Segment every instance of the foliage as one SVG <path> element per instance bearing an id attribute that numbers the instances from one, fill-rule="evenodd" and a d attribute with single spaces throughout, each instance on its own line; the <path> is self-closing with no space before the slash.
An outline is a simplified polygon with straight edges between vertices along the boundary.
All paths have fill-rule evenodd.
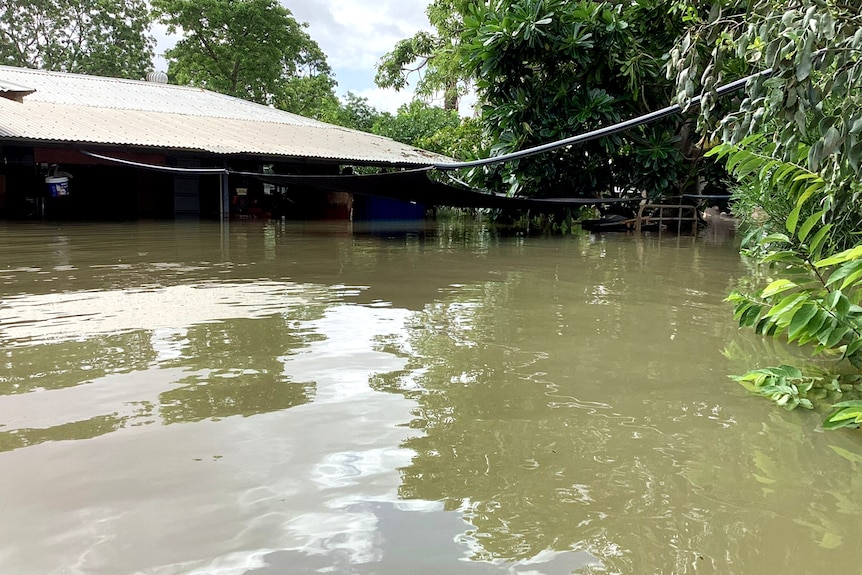
<path id="1" fill-rule="evenodd" d="M 746 250 L 777 273 L 766 286 L 751 294 L 734 292 L 729 297 L 740 325 L 753 327 L 758 333 L 786 337 L 788 341 L 812 347 L 815 353 L 837 355 L 838 363 L 824 374 L 812 375 L 810 366 L 800 369 L 786 366 L 755 370 L 736 379 L 786 406 L 805 405 L 804 396 L 832 401 L 847 392 L 858 393 L 862 374 L 862 257 L 858 226 L 862 218 L 862 185 L 858 176 L 862 155 L 862 65 L 860 59 L 862 17 L 857 6 L 819 0 L 752 0 L 733 0 L 706 4 L 690 2 L 686 10 L 693 24 L 670 55 L 669 72 L 677 82 L 677 100 L 684 102 L 703 89 L 699 125 L 723 142 L 714 150 L 740 181 L 734 210 L 753 229 L 746 240 Z M 730 78 L 767 69 L 770 73 L 749 82 L 733 112 L 715 100 L 715 87 Z M 828 429 L 856 424 L 858 406 L 854 398 L 834 405 L 837 409 L 823 424 Z"/>
<path id="2" fill-rule="evenodd" d="M 345 127 L 367 132 L 371 132 L 376 121 L 380 118 L 383 113 L 370 105 L 367 98 L 359 96 L 352 92 L 348 92 L 345 97 L 343 102 L 339 102 L 336 108 L 332 109 L 325 115 L 323 119 L 328 122 Z"/>
<path id="3" fill-rule="evenodd" d="M 336 114 L 340 104 L 334 92 L 335 82 L 332 76 L 324 74 L 296 76 L 288 79 L 283 83 L 281 92 L 274 104 L 277 108 L 306 117 L 324 121 Z"/>
<path id="4" fill-rule="evenodd" d="M 478 158 L 482 153 L 477 144 L 480 140 L 480 129 L 477 122 L 471 119 L 461 119 L 455 111 L 446 110 L 417 100 L 401 106 L 395 115 L 385 112 L 381 112 L 369 104 L 367 99 L 349 91 L 344 101 L 321 119 L 331 123 L 384 136 L 406 144 L 442 154 L 460 158 Z"/>
<path id="5" fill-rule="evenodd" d="M 377 118 L 372 128 L 373 133 L 391 138 L 403 143 L 441 153 L 446 153 L 441 149 L 432 149 L 435 144 L 434 136 L 443 129 L 453 129 L 461 123 L 457 111 L 440 108 L 414 99 L 413 102 L 401 106 L 395 115 L 383 114 Z"/>
<path id="6" fill-rule="evenodd" d="M 765 136 L 758 134 L 745 139 L 739 146 L 724 144 L 710 152 L 727 159 L 728 167 L 738 178 L 752 178 L 765 195 L 776 193 L 793 200 L 793 206 L 786 217 L 783 230 L 760 237 L 752 253 L 779 274 L 765 286 L 752 294 L 734 291 L 727 298 L 734 306 L 734 316 L 742 327 L 753 327 L 757 333 L 786 339 L 799 345 L 812 346 L 815 353 L 837 356 L 839 364 L 845 361 L 851 365 L 850 371 L 837 368 L 824 375 L 813 375 L 793 366 L 758 369 L 734 378 L 753 391 L 791 409 L 797 406 L 812 408 L 810 393 L 816 399 L 825 399 L 824 392 L 860 391 L 862 373 L 862 244 L 836 252 L 843 238 L 835 233 L 836 225 L 828 220 L 829 187 L 823 177 L 797 164 L 784 162 L 769 156 L 772 146 L 758 144 Z M 807 155 L 806 147 L 800 146 L 797 155 Z M 850 419 L 841 419 L 844 425 L 850 425 Z M 761 153 L 754 153 L 749 148 L 757 148 Z"/>
<path id="7" fill-rule="evenodd" d="M 862 46 L 862 15 L 856 5 L 810 0 L 780 2 L 774 0 L 710 2 L 699 14 L 693 7 L 702 3 L 692 3 L 687 12 L 697 23 L 691 27 L 671 54 L 669 71 L 676 78 L 678 98 L 682 103 L 701 90 L 706 92 L 701 108 L 701 126 L 712 129 L 725 142 L 738 145 L 763 157 L 800 165 L 810 172 L 821 176 L 824 182 L 824 222 L 832 222 L 835 248 L 846 248 L 856 241 L 852 234 L 861 219 L 859 170 L 862 159 L 862 64 L 859 57 Z M 744 95 L 731 113 L 716 104 L 714 89 L 718 85 L 741 74 L 771 69 L 771 76 L 749 82 Z M 754 186 L 742 206 L 753 212 L 759 203 L 770 204 L 767 190 Z M 782 222 L 797 203 L 792 199 L 772 206 L 783 207 L 786 213 L 770 212 L 770 222 Z M 756 133 L 765 137 L 758 139 L 747 139 Z"/>
<path id="8" fill-rule="evenodd" d="M 144 0 L 30 0 L 4 2 L 0 8 L 0 64 L 76 73 L 135 79 L 143 79 L 152 66 L 154 39 L 149 33 L 151 19 Z"/>
<path id="9" fill-rule="evenodd" d="M 460 50 L 460 36 L 463 30 L 462 13 L 470 2 L 466 0 L 433 0 L 426 11 L 430 24 L 435 28 L 436 33 L 421 31 L 409 38 L 398 41 L 394 48 L 379 60 L 375 81 L 379 87 L 400 89 L 407 88 L 409 78 L 415 74 L 417 78 L 415 90 L 417 95 L 427 99 L 433 97 L 439 92 L 443 92 L 444 110 L 457 110 L 459 100 L 469 89 L 472 78 L 462 65 Z"/>
<path id="10" fill-rule="evenodd" d="M 481 123 L 477 118 L 461 118 L 457 125 L 446 125 L 430 135 L 423 136 L 419 141 L 419 147 L 425 149 L 443 154 L 461 161 L 468 161 L 488 157 L 488 148 L 483 137 Z"/>
<path id="11" fill-rule="evenodd" d="M 288 109 L 307 110 L 316 92 L 324 103 L 331 96 L 334 82 L 324 54 L 305 30 L 306 24 L 297 23 L 290 11 L 274 0 L 152 0 L 152 5 L 161 22 L 167 25 L 169 33 L 182 32 L 183 38 L 164 55 L 169 62 L 169 76 L 177 83 L 197 86 L 263 104 L 278 104 Z M 295 78 L 319 78 L 316 82 L 295 82 Z"/>
<path id="12" fill-rule="evenodd" d="M 680 13 L 659 0 L 642 0 L 625 4 L 584 0 L 497 0 L 468 6 L 463 21 L 462 49 L 466 64 L 474 77 L 482 106 L 482 120 L 488 138 L 493 141 L 492 154 L 499 155 L 592 130 L 666 106 L 672 94 L 672 85 L 664 76 L 664 58 L 686 25 Z M 485 185 L 512 193 L 546 196 L 583 196 L 620 189 L 646 189 L 651 195 L 676 194 L 693 184 L 686 162 L 699 155 L 683 121 L 677 116 L 625 134 L 613 135 L 582 145 L 496 166 L 485 173 Z"/>
<path id="13" fill-rule="evenodd" d="M 824 421 L 824 428 L 829 429 L 836 429 L 844 427 L 859 427 L 862 422 L 862 401 L 858 400 L 849 400 L 851 401 L 840 402 L 832 406 L 837 409 Z"/>
<path id="14" fill-rule="evenodd" d="M 782 365 L 777 368 L 769 368 L 754 370 L 742 376 L 733 377 L 738 381 L 753 391 L 768 397 L 781 406 L 791 409 L 801 405 L 806 408 L 813 409 L 813 403 L 803 395 L 809 392 L 817 380 L 803 375 L 801 370 L 792 366 Z"/>

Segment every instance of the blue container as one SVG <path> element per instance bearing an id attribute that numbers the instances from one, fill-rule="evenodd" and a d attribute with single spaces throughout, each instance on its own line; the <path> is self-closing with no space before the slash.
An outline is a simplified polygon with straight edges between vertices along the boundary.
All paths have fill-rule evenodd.
<path id="1" fill-rule="evenodd" d="M 426 209 L 423 204 L 376 196 L 354 196 L 354 219 L 359 220 L 420 220 L 424 218 Z"/>
<path id="2" fill-rule="evenodd" d="M 51 197 L 69 196 L 68 177 L 60 176 L 56 176 L 54 177 L 46 177 L 45 181 L 49 189 L 49 193 Z"/>

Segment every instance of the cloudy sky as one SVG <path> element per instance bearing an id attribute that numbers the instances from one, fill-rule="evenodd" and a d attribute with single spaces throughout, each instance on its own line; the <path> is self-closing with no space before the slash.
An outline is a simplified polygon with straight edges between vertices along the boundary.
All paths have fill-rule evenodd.
<path id="1" fill-rule="evenodd" d="M 370 104 L 379 109 L 394 112 L 398 106 L 410 100 L 413 94 L 410 89 L 398 93 L 392 90 L 381 90 L 374 85 L 375 66 L 380 57 L 391 49 L 398 40 L 411 36 L 421 29 L 431 29 L 424 11 L 431 0 L 301 0 L 281 0 L 282 4 L 292 11 L 296 20 L 309 23 L 308 33 L 319 44 L 326 55 L 338 82 L 337 92 L 340 97 L 350 91 L 367 98 Z M 166 71 L 166 65 L 159 57 L 164 50 L 172 45 L 171 38 L 166 38 L 163 29 L 153 30 L 158 40 L 156 67 Z"/>

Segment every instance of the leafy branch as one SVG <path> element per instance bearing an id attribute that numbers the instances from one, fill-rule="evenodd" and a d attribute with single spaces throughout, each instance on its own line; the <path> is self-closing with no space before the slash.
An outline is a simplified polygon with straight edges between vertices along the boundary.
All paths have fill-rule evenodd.
<path id="1" fill-rule="evenodd" d="M 752 294 L 734 291 L 726 298 L 734 307 L 734 317 L 741 327 L 752 327 L 758 334 L 783 338 L 800 346 L 812 346 L 815 354 L 838 356 L 837 363 L 849 363 L 855 373 L 840 369 L 829 375 L 807 373 L 800 368 L 784 365 L 753 370 L 732 378 L 750 390 L 788 409 L 799 407 L 814 409 L 812 397 L 823 399 L 826 392 L 839 399 L 846 390 L 858 392 L 862 357 L 862 243 L 834 254 L 834 225 L 830 221 L 830 211 L 823 207 L 830 195 L 830 186 L 823 177 L 800 163 L 775 159 L 771 154 L 774 148 L 761 133 L 744 139 L 738 144 L 722 144 L 712 149 L 708 154 L 724 159 L 730 172 L 739 178 L 756 180 L 762 193 L 778 190 L 794 200 L 781 230 L 762 234 L 757 243 L 757 254 L 761 263 L 780 275 Z M 832 428 L 854 425 L 862 422 L 862 404 L 851 401 L 835 404 L 836 412 L 829 416 L 823 427 Z M 806 157 L 808 148 L 799 144 L 796 157 Z"/>

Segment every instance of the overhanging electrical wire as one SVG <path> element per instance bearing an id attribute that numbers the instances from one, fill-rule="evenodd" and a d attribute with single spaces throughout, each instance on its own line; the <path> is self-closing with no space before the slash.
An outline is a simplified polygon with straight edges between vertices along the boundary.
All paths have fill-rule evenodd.
<path id="1" fill-rule="evenodd" d="M 680 104 L 674 104 L 644 115 L 578 135 L 511 153 L 467 162 L 439 162 L 407 171 L 426 171 L 434 169 L 445 172 L 461 169 L 477 167 L 507 162 L 531 156 L 564 147 L 578 144 L 614 134 L 670 116 L 684 110 Z M 107 161 L 153 170 L 178 173 L 199 174 L 232 174 L 262 177 L 278 177 L 278 175 L 254 172 L 235 171 L 227 168 L 185 168 L 147 164 L 103 155 L 79 149 L 82 154 Z M 716 88 L 716 95 L 721 96 L 734 92 L 744 87 L 749 81 L 764 77 L 768 77 L 773 73 L 770 68 Z M 704 96 L 700 95 L 689 100 L 687 107 L 699 106 Z M 362 176 L 331 176 L 332 178 L 363 177 Z M 294 174 L 294 179 L 303 177 Z M 393 175 L 403 173 L 396 171 Z"/>
<path id="2" fill-rule="evenodd" d="M 463 162 L 439 163 L 431 164 L 434 169 L 446 171 L 484 166 L 511 161 L 535 155 L 563 147 L 582 143 L 610 135 L 676 114 L 683 109 L 678 103 L 653 112 L 609 126 L 571 137 L 511 153 L 473 161 Z M 768 77 L 772 72 L 771 68 L 740 79 L 722 86 L 716 89 L 716 95 L 722 96 L 743 88 L 749 81 L 762 77 Z M 689 101 L 688 106 L 699 106 L 704 96 L 696 96 Z"/>

